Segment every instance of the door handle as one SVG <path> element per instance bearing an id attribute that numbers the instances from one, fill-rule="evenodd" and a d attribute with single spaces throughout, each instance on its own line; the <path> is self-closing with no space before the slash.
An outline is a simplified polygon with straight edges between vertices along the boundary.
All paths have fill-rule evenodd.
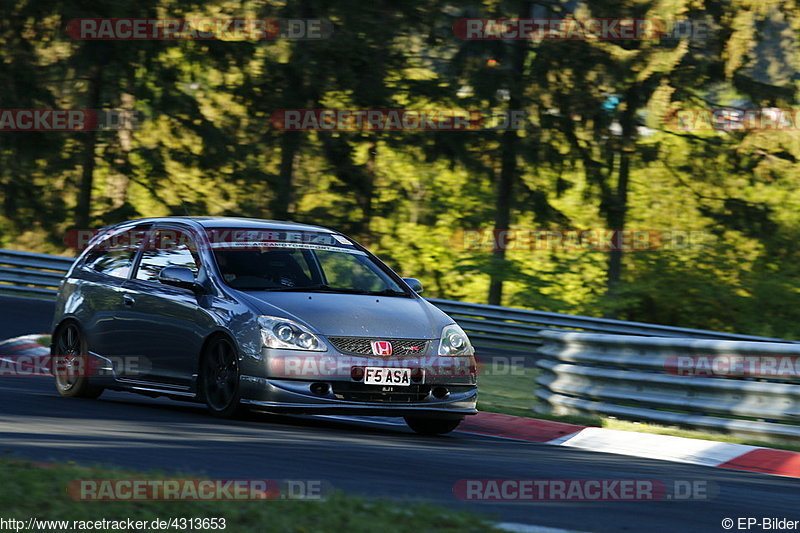
<path id="1" fill-rule="evenodd" d="M 135 300 L 132 296 L 128 294 L 124 294 L 122 298 L 123 300 L 123 304 L 126 306 L 132 306 L 135 304 Z"/>

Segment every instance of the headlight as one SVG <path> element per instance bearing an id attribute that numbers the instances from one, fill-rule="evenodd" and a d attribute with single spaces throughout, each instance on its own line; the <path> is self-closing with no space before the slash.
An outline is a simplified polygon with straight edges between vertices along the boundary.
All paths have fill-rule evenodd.
<path id="1" fill-rule="evenodd" d="M 258 321 L 261 328 L 262 341 L 264 346 L 270 348 L 275 348 L 310 351 L 327 351 L 327 346 L 320 339 L 307 328 L 293 321 L 279 317 L 265 316 L 259 316 Z"/>
<path id="2" fill-rule="evenodd" d="M 443 356 L 474 355 L 474 350 L 465 332 L 456 323 L 443 328 L 439 345 L 438 355 Z"/>

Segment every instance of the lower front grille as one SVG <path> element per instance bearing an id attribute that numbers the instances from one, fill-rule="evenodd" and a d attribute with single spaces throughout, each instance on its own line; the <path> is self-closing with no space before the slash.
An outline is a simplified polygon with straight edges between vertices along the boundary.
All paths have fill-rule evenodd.
<path id="1" fill-rule="evenodd" d="M 332 392 L 338 399 L 346 401 L 365 402 L 398 403 L 411 403 L 423 401 L 429 394 L 431 390 L 431 385 L 413 385 L 405 387 L 377 385 L 366 385 L 358 383 L 333 383 Z"/>

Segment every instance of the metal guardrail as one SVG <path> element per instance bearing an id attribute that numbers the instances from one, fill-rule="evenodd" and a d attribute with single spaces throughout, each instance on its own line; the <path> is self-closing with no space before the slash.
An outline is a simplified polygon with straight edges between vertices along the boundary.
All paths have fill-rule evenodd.
<path id="1" fill-rule="evenodd" d="M 0 249 L 0 290 L 21 293 L 28 293 L 55 296 L 60 282 L 73 262 L 75 258 Z"/>
<path id="2" fill-rule="evenodd" d="M 453 317 L 469 334 L 476 345 L 514 351 L 522 351 L 530 354 L 541 345 L 543 331 L 554 329 L 568 329 L 613 334 L 691 338 L 722 339 L 775 342 L 788 342 L 781 339 L 727 333 L 583 316 L 502 307 L 431 298 L 429 301 Z M 0 291 L 55 296 L 60 281 L 75 259 L 66 257 L 0 249 Z"/>
<path id="3" fill-rule="evenodd" d="M 536 409 L 556 414 L 602 415 L 634 420 L 676 424 L 694 428 L 727 432 L 763 440 L 784 440 L 800 438 L 800 348 L 799 344 L 645 337 L 548 331 L 541 334 L 545 342 L 539 350 L 541 357 L 536 364 L 543 371 L 536 379 L 539 404 Z M 703 377 L 686 375 L 698 361 L 712 365 L 720 363 L 716 370 L 730 373 L 730 364 L 742 365 L 731 373 L 747 376 Z M 773 363 L 776 367 L 764 366 L 761 373 L 746 372 L 743 356 Z M 714 367 L 701 367 L 703 374 Z M 785 374 L 778 375 L 782 367 Z"/>
<path id="4" fill-rule="evenodd" d="M 744 335 L 738 334 L 609 319 L 503 307 L 430 298 L 429 301 L 454 318 L 469 335 L 473 342 L 482 345 L 492 345 L 513 350 L 536 348 L 542 344 L 543 333 L 549 330 L 567 329 L 610 334 L 667 337 L 753 341 L 786 343 L 791 341 L 775 338 Z"/>

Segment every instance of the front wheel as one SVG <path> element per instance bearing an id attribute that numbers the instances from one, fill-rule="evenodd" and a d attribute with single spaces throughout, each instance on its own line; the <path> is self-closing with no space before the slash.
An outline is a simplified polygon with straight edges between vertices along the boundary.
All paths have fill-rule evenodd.
<path id="1" fill-rule="evenodd" d="M 54 336 L 51 351 L 51 357 L 52 371 L 55 377 L 56 387 L 61 396 L 76 398 L 97 398 L 102 394 L 103 388 L 91 384 L 88 375 L 88 346 L 77 324 L 70 322 L 59 328 Z"/>
<path id="2" fill-rule="evenodd" d="M 227 338 L 220 337 L 210 342 L 201 359 L 200 374 L 200 397 L 205 403 L 210 413 L 215 416 L 226 418 L 234 416 L 240 408 L 239 368 L 235 347 Z"/>
<path id="3" fill-rule="evenodd" d="M 459 425 L 462 419 L 449 419 L 433 418 L 411 417 L 405 417 L 405 421 L 410 428 L 417 433 L 423 435 L 439 435 L 451 432 Z"/>

